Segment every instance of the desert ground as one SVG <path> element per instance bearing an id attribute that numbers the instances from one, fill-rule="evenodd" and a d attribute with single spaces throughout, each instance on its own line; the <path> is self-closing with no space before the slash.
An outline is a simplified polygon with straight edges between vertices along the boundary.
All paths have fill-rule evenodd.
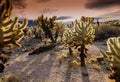
<path id="1" fill-rule="evenodd" d="M 6 75 L 10 73 L 16 74 L 22 81 L 23 82 L 109 82 L 108 79 L 108 75 L 110 72 L 109 67 L 110 66 L 104 63 L 101 63 L 101 61 L 102 55 L 100 54 L 100 50 L 102 49 L 106 50 L 107 48 L 105 42 L 93 42 L 93 45 L 87 45 L 87 47 L 89 50 L 87 55 L 87 59 L 86 66 L 84 67 L 73 68 L 68 66 L 69 65 L 63 62 L 60 65 L 58 58 L 58 54 L 63 53 L 67 53 L 68 51 L 68 50 L 63 44 L 59 44 L 53 49 L 52 50 L 41 53 L 38 53 L 33 55 L 29 55 L 29 53 L 35 50 L 44 44 L 38 39 L 30 39 L 28 40 L 22 40 L 21 44 L 23 45 L 21 49 L 19 48 L 14 48 L 15 51 L 14 54 L 12 54 L 11 58 L 7 64 L 6 63 L 6 67 L 3 73 L 0 74 L 1 76 Z"/>

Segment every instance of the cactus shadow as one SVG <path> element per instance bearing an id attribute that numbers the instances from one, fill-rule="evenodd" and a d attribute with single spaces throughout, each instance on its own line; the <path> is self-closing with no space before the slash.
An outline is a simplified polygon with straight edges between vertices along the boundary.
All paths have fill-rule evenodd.
<path id="1" fill-rule="evenodd" d="M 66 77 L 64 82 L 70 82 L 71 76 L 71 72 L 72 68 L 69 66 L 68 65 L 66 72 Z"/>
<path id="2" fill-rule="evenodd" d="M 82 82 L 90 82 L 89 78 L 89 74 L 86 66 L 81 66 L 81 70 L 82 78 Z"/>
<path id="3" fill-rule="evenodd" d="M 40 64 L 35 68 L 37 69 L 34 69 L 34 72 L 33 70 L 31 74 L 34 76 L 37 76 L 33 78 L 30 79 L 32 79 L 31 82 L 37 82 L 35 81 L 39 82 L 40 80 L 43 81 L 47 81 L 45 80 L 50 79 L 51 71 L 54 61 L 52 57 L 48 57 L 50 58 L 46 61 Z M 40 71 L 35 71 L 38 70 Z M 38 80 L 38 78 L 39 78 L 39 79 Z"/>

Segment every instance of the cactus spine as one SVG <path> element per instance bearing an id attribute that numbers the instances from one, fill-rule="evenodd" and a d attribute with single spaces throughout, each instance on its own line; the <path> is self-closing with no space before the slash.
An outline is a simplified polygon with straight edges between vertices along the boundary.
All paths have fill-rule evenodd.
<path id="1" fill-rule="evenodd" d="M 117 37 L 112 37 L 114 38 L 109 38 L 107 42 L 108 50 L 106 51 L 101 50 L 101 54 L 103 55 L 105 61 L 109 63 L 111 67 L 110 68 L 112 72 L 113 73 L 109 75 L 110 80 L 111 79 L 115 79 L 116 82 L 119 82 L 120 80 L 120 37 L 115 38 Z"/>

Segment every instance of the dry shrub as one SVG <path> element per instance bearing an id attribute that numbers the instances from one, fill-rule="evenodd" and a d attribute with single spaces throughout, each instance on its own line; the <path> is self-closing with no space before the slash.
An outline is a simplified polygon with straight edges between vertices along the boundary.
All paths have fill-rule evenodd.
<path id="1" fill-rule="evenodd" d="M 80 66 L 81 62 L 80 63 L 80 58 L 77 52 L 73 52 L 73 53 L 72 57 L 69 53 L 62 53 L 58 55 L 57 59 L 58 59 L 60 63 L 67 63 L 70 67 L 77 68 Z"/>
<path id="2" fill-rule="evenodd" d="M 94 64 L 92 65 L 94 70 L 99 71 L 101 71 L 101 67 L 97 64 Z"/>
<path id="3" fill-rule="evenodd" d="M 89 63 L 97 62 L 97 57 L 93 55 L 94 56 L 92 56 L 86 61 Z"/>
<path id="4" fill-rule="evenodd" d="M 10 73 L 8 74 L 3 77 L 2 77 L 0 82 L 23 82 L 19 79 L 21 78 L 17 75 L 12 73 Z"/>
<path id="5" fill-rule="evenodd" d="M 120 36 L 120 26 L 114 26 L 106 25 L 102 25 L 98 27 L 97 27 L 95 31 L 95 37 L 96 35 L 95 40 L 97 40 L 101 41 L 107 39 L 111 37 L 115 37 Z"/>

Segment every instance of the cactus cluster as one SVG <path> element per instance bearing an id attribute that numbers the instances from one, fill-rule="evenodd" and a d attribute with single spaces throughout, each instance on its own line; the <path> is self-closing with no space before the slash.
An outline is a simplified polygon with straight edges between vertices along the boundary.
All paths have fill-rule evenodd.
<path id="1" fill-rule="evenodd" d="M 43 32 L 41 28 L 42 27 L 36 26 L 29 26 L 31 27 L 28 26 L 24 31 L 25 35 L 29 37 L 27 38 L 29 38 L 33 37 L 38 38 L 42 41 L 42 36 Z"/>
<path id="2" fill-rule="evenodd" d="M 20 43 L 19 43 L 23 37 L 24 36 L 24 32 L 23 31 L 25 28 L 27 24 L 27 20 L 24 20 L 23 24 L 19 24 L 18 22 L 18 18 L 17 17 L 13 20 L 10 19 L 11 12 L 12 8 L 12 4 L 11 0 L 1 0 L 0 3 L 0 54 L 9 54 L 13 52 L 14 51 L 10 49 L 15 45 L 19 47 L 21 47 Z M 3 58 L 6 56 L 0 55 L 0 70 L 1 72 L 4 68 L 3 67 L 4 65 L 2 64 L 6 63 L 1 59 L 5 59 Z M 7 46 L 7 50 L 6 48 Z"/>
<path id="3" fill-rule="evenodd" d="M 62 42 L 62 40 L 63 34 L 66 28 L 68 27 L 67 24 L 66 24 L 62 22 L 56 22 L 54 28 L 52 30 L 53 35 L 54 33 L 55 42 L 57 39 L 59 35 L 60 37 Z"/>
<path id="4" fill-rule="evenodd" d="M 79 22 L 76 20 L 72 28 L 71 28 L 65 32 L 64 33 L 64 37 L 63 41 L 65 44 L 66 45 L 69 47 L 70 53 L 72 52 L 71 49 L 71 47 L 75 47 L 75 50 L 77 48 L 80 53 L 79 57 L 81 58 L 81 66 L 85 66 L 85 59 L 86 55 L 84 54 L 86 54 L 88 49 L 86 49 L 85 45 L 90 44 L 92 44 L 92 40 L 93 41 L 95 37 L 94 32 L 95 34 L 95 29 L 93 27 L 91 23 L 91 20 L 87 21 L 81 21 Z"/>
<path id="5" fill-rule="evenodd" d="M 56 16 L 54 16 L 51 18 L 44 17 L 44 15 L 39 16 L 41 17 L 37 17 L 39 18 L 35 20 L 35 23 L 42 28 L 43 32 L 45 33 L 45 37 L 48 38 L 50 38 L 53 43 L 55 42 L 54 38 L 53 37 L 53 33 L 52 35 L 51 29 L 53 29 L 55 24 Z"/>
<path id="6" fill-rule="evenodd" d="M 115 82 L 119 82 L 120 80 L 120 37 L 112 37 L 114 38 L 109 38 L 107 42 L 108 50 L 106 51 L 101 50 L 101 54 L 103 55 L 105 61 L 109 63 L 111 67 L 110 66 L 112 73 L 112 75 L 111 73 L 109 77 L 110 79 L 114 79 L 117 81 Z"/>

